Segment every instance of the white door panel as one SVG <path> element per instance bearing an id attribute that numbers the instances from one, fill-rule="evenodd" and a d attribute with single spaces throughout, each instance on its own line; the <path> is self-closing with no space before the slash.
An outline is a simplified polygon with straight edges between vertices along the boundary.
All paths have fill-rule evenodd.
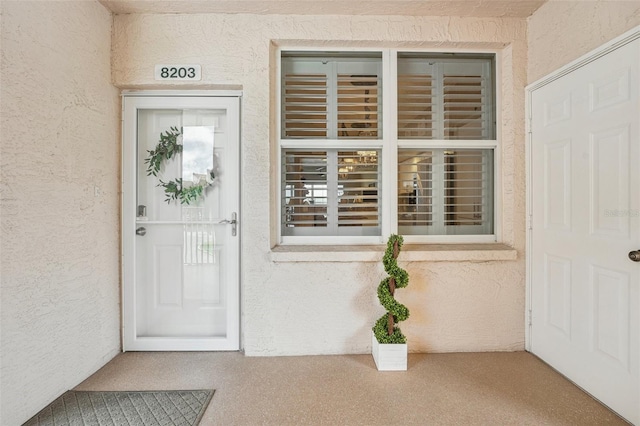
<path id="1" fill-rule="evenodd" d="M 131 96 L 124 99 L 123 193 L 124 350 L 239 350 L 239 238 L 236 224 L 227 223 L 239 214 L 239 100 L 235 97 L 145 97 Z M 206 188 L 204 197 L 188 204 L 169 199 L 158 182 L 181 179 L 185 185 L 212 170 L 216 176 L 212 185 Z M 158 176 L 148 175 L 145 160 L 158 143 L 161 134 L 172 128 L 181 129 L 182 153 L 164 162 Z"/>
<path id="2" fill-rule="evenodd" d="M 531 351 L 633 423 L 640 424 L 640 318 L 640 263 L 628 260 L 629 251 L 640 249 L 640 134 L 639 81 L 640 41 L 635 40 L 532 92 L 531 186 L 532 202 L 530 282 L 531 286 Z"/>

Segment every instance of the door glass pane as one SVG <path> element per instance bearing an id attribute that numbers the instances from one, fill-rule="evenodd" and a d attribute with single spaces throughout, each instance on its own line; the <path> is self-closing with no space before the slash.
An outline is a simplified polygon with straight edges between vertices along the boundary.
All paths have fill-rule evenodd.
<path id="1" fill-rule="evenodd" d="M 214 137 L 214 132 L 215 128 L 212 126 L 184 126 L 183 129 L 182 178 L 184 183 L 195 184 L 202 182 L 207 182 L 211 177 L 211 173 L 213 169 Z"/>
<path id="2" fill-rule="evenodd" d="M 145 234 L 136 236 L 136 331 L 138 337 L 225 337 L 227 332 L 227 297 L 225 289 L 226 261 L 226 225 L 220 223 L 221 201 L 225 190 L 225 167 L 224 156 L 227 139 L 225 110 L 186 110 L 148 109 L 138 111 L 137 156 L 137 206 L 136 229 L 144 228 Z M 149 173 L 149 158 L 162 147 L 161 139 L 172 152 L 171 158 L 163 158 L 156 174 Z M 195 187 L 201 187 L 203 192 L 189 199 L 184 195 Z"/>

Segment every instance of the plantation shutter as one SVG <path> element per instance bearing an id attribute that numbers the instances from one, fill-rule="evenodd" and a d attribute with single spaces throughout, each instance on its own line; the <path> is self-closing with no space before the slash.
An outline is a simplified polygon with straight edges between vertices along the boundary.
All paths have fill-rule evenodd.
<path id="1" fill-rule="evenodd" d="M 281 207 L 283 236 L 356 236 L 379 235 L 381 223 L 381 209 L 379 188 L 380 172 L 378 159 L 381 152 L 375 150 L 367 151 L 340 151 L 336 150 L 312 151 L 292 149 L 283 151 L 282 162 L 282 182 Z"/>
<path id="2" fill-rule="evenodd" d="M 326 74 L 326 67 L 316 63 L 288 63 L 284 63 L 285 67 L 282 79 L 282 133 L 285 138 L 323 139 L 328 137 L 328 78 Z"/>
<path id="3" fill-rule="evenodd" d="M 481 140 L 494 139 L 493 130 L 493 95 L 492 82 L 490 78 L 490 63 L 486 61 L 472 62 L 447 63 L 443 64 L 442 86 L 443 90 L 443 115 L 444 139 L 455 140 Z"/>
<path id="4" fill-rule="evenodd" d="M 443 151 L 444 165 L 444 225 L 446 234 L 461 234 L 492 233 L 493 211 L 493 150 L 472 150 L 447 150 Z"/>
<path id="5" fill-rule="evenodd" d="M 295 229 L 302 228 L 327 228 L 327 206 L 328 202 L 327 183 L 327 152 L 297 151 L 287 151 L 283 153 L 282 164 L 283 171 L 282 178 L 282 227 L 285 235 L 295 235 Z M 325 231 L 318 230 L 314 232 L 320 235 Z"/>
<path id="6" fill-rule="evenodd" d="M 402 229 L 410 227 L 413 233 L 425 234 L 429 233 L 427 227 L 433 226 L 433 152 L 401 149 L 398 154 L 398 226 Z"/>
<path id="7" fill-rule="evenodd" d="M 338 91 L 337 96 L 337 114 L 338 138 L 350 138 L 377 139 L 379 134 L 378 107 L 380 101 L 378 95 L 381 91 L 379 85 L 379 79 L 377 74 L 360 74 L 344 73 L 345 68 L 351 68 L 353 72 L 365 72 L 366 70 L 353 69 L 361 64 L 349 64 L 339 64 L 340 72 L 337 76 Z"/>
<path id="8" fill-rule="evenodd" d="M 381 135 L 381 59 L 377 57 L 348 57 L 343 55 L 318 57 L 306 57 L 299 53 L 291 56 L 283 56 L 282 61 L 281 131 L 283 139 L 379 139 Z"/>
<path id="9" fill-rule="evenodd" d="M 303 244 L 340 242 L 330 237 L 379 237 L 382 233 L 382 211 L 397 212 L 396 224 L 390 223 L 391 230 L 403 235 L 426 236 L 482 236 L 471 241 L 488 241 L 494 233 L 494 159 L 497 146 L 495 115 L 495 54 L 485 53 L 399 52 L 385 56 L 385 66 L 397 65 L 394 75 L 398 78 L 386 92 L 394 96 L 389 105 L 396 115 L 397 133 L 382 141 L 383 108 L 382 87 L 383 51 L 321 51 L 281 51 L 280 76 L 280 136 L 279 140 L 281 181 L 280 224 L 283 241 Z M 397 187 L 392 206 L 383 206 L 382 163 L 382 155 L 393 155 L 397 149 L 397 180 L 387 182 Z M 356 238 L 343 241 L 376 241 L 372 238 Z"/>
<path id="10" fill-rule="evenodd" d="M 491 140 L 495 138 L 494 125 L 494 99 L 492 69 L 492 60 L 485 58 L 452 59 L 421 57 L 410 54 L 398 56 L 398 139 L 472 140 Z"/>
<path id="11" fill-rule="evenodd" d="M 417 150 L 412 149 L 398 149 L 398 229 L 401 234 L 410 235 L 464 235 L 489 234 L 493 232 L 493 149 L 462 149 L 458 150 L 444 149 Z"/>
<path id="12" fill-rule="evenodd" d="M 437 127 L 437 113 L 434 107 L 436 88 L 436 83 L 433 66 L 423 61 L 398 60 L 398 137 L 402 139 L 432 139 L 438 134 Z"/>
<path id="13" fill-rule="evenodd" d="M 375 228 L 373 230 L 361 231 L 366 234 L 371 233 L 376 236 L 375 231 L 380 229 L 380 198 L 378 183 L 380 179 L 379 159 L 379 151 L 364 151 L 348 152 L 340 151 L 337 156 L 338 160 L 338 228 L 357 227 Z M 341 230 L 342 234 L 349 232 Z"/>

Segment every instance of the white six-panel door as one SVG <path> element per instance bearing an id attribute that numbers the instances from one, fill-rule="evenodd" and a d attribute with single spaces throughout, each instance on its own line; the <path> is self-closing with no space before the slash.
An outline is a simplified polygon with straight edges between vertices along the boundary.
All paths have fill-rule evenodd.
<path id="1" fill-rule="evenodd" d="M 132 94 L 124 97 L 123 124 L 123 205 L 122 214 L 123 250 L 124 350 L 239 350 L 239 198 L 239 98 L 212 96 L 141 96 Z M 186 204 L 171 199 L 168 203 L 164 188 L 157 184 L 182 178 L 185 186 L 213 170 L 215 176 L 213 184 L 205 189 L 205 197 Z M 146 160 L 159 142 L 160 135 L 172 128 L 181 130 L 180 143 L 183 147 L 182 153 L 164 161 L 158 176 L 148 175 Z"/>
<path id="2" fill-rule="evenodd" d="M 640 40 L 636 39 L 531 92 L 530 184 L 531 202 L 530 304 L 531 308 L 530 350 L 632 423 L 640 424 L 640 349 L 640 262 L 631 261 L 627 254 L 640 249 L 640 88 L 639 84 Z"/>

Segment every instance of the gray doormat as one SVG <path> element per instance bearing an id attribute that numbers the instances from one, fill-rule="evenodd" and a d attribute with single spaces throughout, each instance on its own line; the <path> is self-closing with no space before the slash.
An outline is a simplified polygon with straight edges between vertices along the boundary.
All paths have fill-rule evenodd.
<path id="1" fill-rule="evenodd" d="M 215 390 L 176 390 L 174 391 L 148 391 L 138 392 L 130 391 L 112 392 L 90 391 L 68 391 L 50 404 L 22 426 L 67 425 L 100 425 L 119 426 L 123 425 L 138 426 L 149 426 L 154 425 L 169 426 L 178 425 L 193 426 L 199 423 Z"/>

